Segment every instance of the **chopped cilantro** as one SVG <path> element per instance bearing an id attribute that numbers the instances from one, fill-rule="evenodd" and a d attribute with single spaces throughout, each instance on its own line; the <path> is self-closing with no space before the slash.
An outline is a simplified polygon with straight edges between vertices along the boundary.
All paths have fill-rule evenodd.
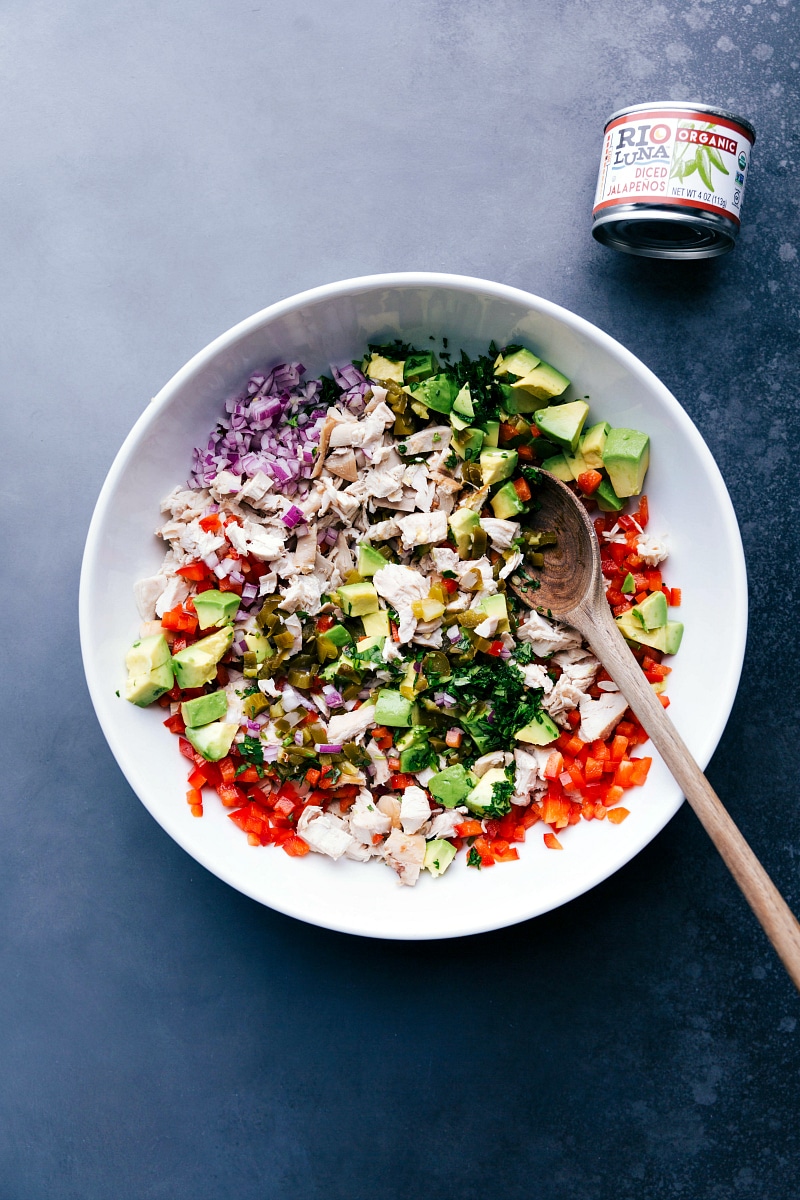
<path id="1" fill-rule="evenodd" d="M 532 662 L 535 656 L 535 653 L 530 643 L 519 643 L 513 653 L 515 661 L 520 665 L 526 665 Z"/>
<path id="2" fill-rule="evenodd" d="M 467 865 L 471 867 L 475 867 L 480 870 L 482 865 L 480 853 L 471 846 L 467 856 Z"/>
<path id="3" fill-rule="evenodd" d="M 453 469 L 457 463 L 457 457 L 452 450 L 444 461 L 443 465 L 449 469 Z"/>
<path id="4" fill-rule="evenodd" d="M 493 818 L 500 818 L 511 811 L 511 796 L 514 791 L 514 784 L 509 781 L 502 782 L 498 781 L 493 784 L 492 793 L 492 802 L 485 810 L 485 816 Z"/>
<path id="5" fill-rule="evenodd" d="M 526 481 L 535 485 L 541 483 L 541 475 L 539 469 L 533 466 L 525 465 L 520 468 L 520 473 Z"/>
<path id="6" fill-rule="evenodd" d="M 341 397 L 341 393 L 339 388 L 335 381 L 331 377 L 321 376 L 321 388 L 319 393 L 314 399 L 314 404 L 318 406 L 324 406 L 329 407 L 337 403 Z"/>
<path id="7" fill-rule="evenodd" d="M 259 739 L 246 735 L 243 741 L 239 746 L 239 750 L 241 757 L 251 763 L 258 765 L 264 764 L 263 749 Z"/>

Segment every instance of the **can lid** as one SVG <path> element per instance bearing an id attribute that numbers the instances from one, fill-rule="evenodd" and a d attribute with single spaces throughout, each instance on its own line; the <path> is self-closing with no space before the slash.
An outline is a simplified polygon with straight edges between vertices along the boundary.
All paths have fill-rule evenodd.
<path id="1" fill-rule="evenodd" d="M 659 212 L 651 210 L 643 212 L 630 211 L 622 215 L 610 215 L 597 218 L 592 230 L 594 238 L 607 246 L 628 253 L 646 257 L 678 260 L 711 258 L 726 254 L 734 248 L 736 236 L 734 229 L 714 228 L 708 221 L 696 220 L 687 214 L 680 214 L 668 211 Z"/>
<path id="2" fill-rule="evenodd" d="M 751 142 L 755 144 L 756 136 L 755 128 L 749 120 L 724 108 L 689 101 L 688 102 L 673 101 L 656 101 L 624 107 L 611 114 L 605 125 L 605 130 L 614 121 L 622 116 L 657 109 L 671 111 L 682 111 L 689 110 L 723 118 L 738 124 L 749 134 Z"/>

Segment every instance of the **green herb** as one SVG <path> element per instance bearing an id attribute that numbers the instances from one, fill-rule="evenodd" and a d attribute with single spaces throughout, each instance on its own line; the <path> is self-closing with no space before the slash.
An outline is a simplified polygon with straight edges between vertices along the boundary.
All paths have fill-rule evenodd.
<path id="1" fill-rule="evenodd" d="M 401 444 L 398 446 L 398 450 L 401 455 L 405 455 L 409 452 L 406 444 Z"/>
<path id="2" fill-rule="evenodd" d="M 447 469 L 452 469 L 456 466 L 457 462 L 457 457 L 452 450 L 448 455 L 443 464 Z"/>
<path id="3" fill-rule="evenodd" d="M 331 378 L 326 376 L 321 376 L 321 388 L 319 393 L 314 399 L 314 405 L 321 407 L 329 407 L 337 403 L 341 396 L 341 392 L 335 381 Z"/>
<path id="4" fill-rule="evenodd" d="M 510 798 L 514 791 L 514 784 L 509 781 L 493 783 L 491 804 L 485 810 L 485 816 L 493 818 L 500 818 L 510 812 L 512 807 Z"/>
<path id="5" fill-rule="evenodd" d="M 432 442 L 436 443 L 441 441 L 441 435 L 437 433 L 432 435 Z"/>
<path id="6" fill-rule="evenodd" d="M 459 699 L 471 705 L 463 723 L 482 753 L 505 748 L 513 743 L 516 732 L 541 715 L 542 689 L 530 689 L 526 687 L 522 673 L 514 660 L 492 660 L 492 664 L 471 665 L 455 669 L 450 687 L 456 689 Z"/>
<path id="7" fill-rule="evenodd" d="M 296 428 L 298 424 L 298 418 L 296 414 L 287 418 L 286 424 L 291 427 Z"/>
<path id="8" fill-rule="evenodd" d="M 258 765 L 262 765 L 264 760 L 263 755 L 263 749 L 259 739 L 246 735 L 243 741 L 239 746 L 239 750 L 241 757 L 251 763 Z"/>
<path id="9" fill-rule="evenodd" d="M 467 865 L 470 867 L 476 867 L 477 869 L 481 869 L 482 863 L 480 853 L 472 847 L 469 851 L 467 857 Z"/>
<path id="10" fill-rule="evenodd" d="M 368 344 L 369 351 L 387 359 L 396 362 L 405 360 L 411 354 L 419 353 L 410 345 L 401 341 L 400 339 L 396 339 L 392 342 L 381 344 Z"/>
<path id="11" fill-rule="evenodd" d="M 118 689 L 115 693 L 118 699 L 120 696 L 120 692 Z"/>
<path id="12" fill-rule="evenodd" d="M 519 643 L 513 653 L 514 659 L 520 665 L 526 665 L 532 662 L 535 657 L 535 653 L 530 643 Z"/>
<path id="13" fill-rule="evenodd" d="M 541 483 L 541 475 L 539 469 L 533 466 L 529 466 L 525 465 L 520 468 L 520 473 L 525 480 L 532 484 L 537 485 Z"/>
<path id="14" fill-rule="evenodd" d="M 457 577 L 456 573 L 450 570 L 445 570 L 441 572 L 443 578 L 456 579 Z"/>

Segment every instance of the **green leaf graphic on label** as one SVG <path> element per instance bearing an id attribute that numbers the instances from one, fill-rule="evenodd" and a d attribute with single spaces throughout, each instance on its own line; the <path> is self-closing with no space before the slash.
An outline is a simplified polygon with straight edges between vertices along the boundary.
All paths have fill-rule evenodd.
<path id="1" fill-rule="evenodd" d="M 718 150 L 713 147 L 708 147 L 708 152 L 710 160 L 724 175 L 729 175 L 729 173 Z"/>
<path id="2" fill-rule="evenodd" d="M 695 157 L 695 162 L 697 170 L 707 189 L 713 193 L 714 189 L 711 179 L 710 170 L 710 162 L 708 156 L 708 152 L 706 147 L 702 146 L 698 148 Z"/>

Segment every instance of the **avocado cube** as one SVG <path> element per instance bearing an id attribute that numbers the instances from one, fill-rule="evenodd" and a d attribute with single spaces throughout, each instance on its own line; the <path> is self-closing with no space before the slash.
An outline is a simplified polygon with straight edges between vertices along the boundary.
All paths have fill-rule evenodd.
<path id="1" fill-rule="evenodd" d="M 456 847 L 446 839 L 431 839 L 426 843 L 423 862 L 423 868 L 428 870 L 435 877 L 441 875 L 445 872 L 456 856 Z"/>
<path id="2" fill-rule="evenodd" d="M 521 390 L 512 385 L 500 384 L 499 387 L 503 397 L 503 407 L 507 413 L 511 415 L 525 413 L 530 414 L 541 408 L 546 407 L 549 401 L 538 399 L 529 393 Z"/>
<path id="3" fill-rule="evenodd" d="M 379 648 L 383 646 L 385 640 L 385 636 L 369 636 L 357 640 L 355 646 L 355 654 L 361 657 L 371 650 L 377 647 Z"/>
<path id="4" fill-rule="evenodd" d="M 224 717 L 227 711 L 228 699 L 225 691 L 219 690 L 212 693 L 194 698 L 181 704 L 181 714 L 187 727 L 199 727 Z"/>
<path id="5" fill-rule="evenodd" d="M 520 499 L 512 481 L 507 481 L 492 498 L 490 503 L 495 516 L 499 519 L 510 519 L 525 511 L 525 503 Z"/>
<path id="6" fill-rule="evenodd" d="M 650 594 L 630 611 L 634 620 L 639 622 L 641 628 L 648 632 L 666 625 L 668 618 L 668 611 L 666 598 L 663 592 L 659 591 Z"/>
<path id="7" fill-rule="evenodd" d="M 571 473 L 572 479 L 577 481 L 579 476 L 592 469 L 581 452 L 580 443 L 573 454 L 565 450 L 564 455 Z"/>
<path id="8" fill-rule="evenodd" d="M 448 414 L 452 409 L 459 390 L 456 384 L 447 374 L 441 373 L 431 377 L 411 387 L 410 392 L 414 400 L 437 412 Z"/>
<path id="9" fill-rule="evenodd" d="M 438 363 L 432 350 L 423 352 L 413 352 L 408 355 L 403 366 L 403 383 L 419 382 L 430 377 L 438 372 Z"/>
<path id="10" fill-rule="evenodd" d="M 171 689 L 174 683 L 174 679 L 171 662 L 166 662 L 143 674 L 137 675 L 129 674 L 125 684 L 124 693 L 125 699 L 140 707 L 145 707 L 158 699 Z"/>
<path id="11" fill-rule="evenodd" d="M 548 401 L 561 395 L 569 385 L 570 381 L 553 367 L 545 362 L 540 363 L 516 382 L 513 387 L 531 394 L 534 398 Z"/>
<path id="12" fill-rule="evenodd" d="M 516 740 L 531 744 L 543 746 L 550 743 L 558 738 L 560 731 L 553 721 L 546 713 L 542 712 L 524 727 L 515 733 Z"/>
<path id="13" fill-rule="evenodd" d="M 480 518 L 478 513 L 468 507 L 460 507 L 453 512 L 448 519 L 449 527 L 454 537 L 459 554 L 462 559 L 468 559 L 471 542 L 471 535 L 475 528 L 479 527 Z"/>
<path id="14" fill-rule="evenodd" d="M 499 421 L 487 420 L 483 426 L 484 440 L 483 438 L 484 445 L 488 448 L 497 448 L 499 439 Z"/>
<path id="15" fill-rule="evenodd" d="M 610 481 L 604 478 L 599 485 L 593 495 L 599 509 L 604 512 L 619 512 L 624 506 L 625 501 L 618 497 Z"/>
<path id="16" fill-rule="evenodd" d="M 165 637 L 161 632 L 141 639 L 135 643 L 127 653 L 125 661 L 129 675 L 133 677 L 145 676 L 170 660 L 170 649 Z"/>
<path id="17" fill-rule="evenodd" d="M 373 353 L 370 359 L 365 361 L 363 365 L 364 373 L 372 380 L 384 382 L 392 381 L 402 385 L 404 381 L 404 362 L 391 360 L 379 354 Z"/>
<path id="18" fill-rule="evenodd" d="M 177 683 L 181 689 L 201 687 L 215 678 L 218 664 L 229 648 L 233 639 L 233 627 L 227 624 L 214 633 L 190 645 L 171 657 Z"/>
<path id="19" fill-rule="evenodd" d="M 245 631 L 243 636 L 249 652 L 255 654 L 256 658 L 256 663 L 260 663 L 273 656 L 274 650 L 269 640 L 263 633 L 256 631 Z"/>
<path id="20" fill-rule="evenodd" d="M 542 434 L 572 454 L 575 450 L 590 407 L 583 401 L 575 401 L 571 403 L 547 407 L 539 410 L 534 415 L 535 424 Z"/>
<path id="21" fill-rule="evenodd" d="M 510 375 L 519 378 L 524 377 L 541 363 L 540 359 L 529 350 L 525 348 L 521 348 L 499 358 L 494 367 L 494 373 L 498 376 Z"/>
<path id="22" fill-rule="evenodd" d="M 371 577 L 380 569 L 387 565 L 387 560 L 380 552 L 376 550 L 368 543 L 363 542 L 359 543 L 358 554 L 358 562 L 357 569 L 359 574 L 365 578 Z"/>
<path id="23" fill-rule="evenodd" d="M 469 456 L 473 459 L 480 453 L 485 437 L 484 432 L 480 429 L 467 426 L 462 429 L 455 428 L 452 440 L 452 448 L 460 458 L 465 459 Z"/>
<path id="24" fill-rule="evenodd" d="M 608 433 L 603 453 L 603 463 L 616 493 L 620 497 L 640 495 L 650 458 L 650 440 L 648 435 L 634 429 L 624 428 L 612 428 Z"/>
<path id="25" fill-rule="evenodd" d="M 455 764 L 432 776 L 427 786 L 431 794 L 440 805 L 447 808 L 452 808 L 462 803 L 475 786 L 477 781 L 475 776 L 461 764 Z"/>
<path id="26" fill-rule="evenodd" d="M 400 768 L 401 772 L 415 773 L 435 764 L 436 758 L 434 751 L 426 739 L 417 742 L 405 749 L 400 751 Z"/>
<path id="27" fill-rule="evenodd" d="M 384 609 L 380 609 L 375 612 L 362 615 L 362 620 L 364 631 L 366 637 L 388 637 L 390 632 L 389 619 L 388 612 Z"/>
<path id="28" fill-rule="evenodd" d="M 487 617 L 497 618 L 497 632 L 505 632 L 510 630 L 506 598 L 504 594 L 499 592 L 492 595 L 484 597 L 478 606 L 478 610 L 484 612 Z"/>
<path id="29" fill-rule="evenodd" d="M 373 584 L 366 582 L 360 582 L 341 586 L 337 589 L 337 597 L 339 605 L 346 616 L 361 616 L 377 611 L 379 607 L 377 592 Z M 325 634 L 330 641 L 330 630 Z"/>
<path id="30" fill-rule="evenodd" d="M 473 419 L 474 413 L 474 408 L 471 397 L 469 385 L 465 383 L 456 395 L 453 405 L 453 412 L 469 420 Z"/>
<path id="31" fill-rule="evenodd" d="M 238 730 L 238 724 L 218 721 L 197 728 L 188 726 L 184 732 L 187 739 L 199 754 L 209 761 L 218 761 L 226 757 L 228 753 Z"/>
<path id="32" fill-rule="evenodd" d="M 594 425 L 581 436 L 579 446 L 580 452 L 591 469 L 603 470 L 603 453 L 610 428 L 609 423 L 604 421 Z"/>
<path id="33" fill-rule="evenodd" d="M 205 629 L 223 624 L 232 621 L 240 605 L 240 597 L 234 592 L 228 592 L 224 593 L 213 589 L 194 595 L 193 601 L 200 628 Z"/>
<path id="34" fill-rule="evenodd" d="M 399 691 L 392 689 L 380 689 L 376 703 L 374 718 L 376 724 L 394 727 L 407 727 L 411 726 L 412 701 L 401 695 Z"/>
<path id="35" fill-rule="evenodd" d="M 574 479 L 566 456 L 562 452 L 543 461 L 541 465 L 543 469 L 547 471 L 558 479 L 564 482 L 570 482 Z"/>
<path id="36" fill-rule="evenodd" d="M 668 621 L 665 625 L 649 631 L 645 631 L 630 611 L 616 619 L 616 624 L 627 640 L 639 645 L 651 647 L 660 651 L 665 654 L 673 654 L 677 653 L 681 643 L 684 627 L 682 623 Z"/>
<path id="37" fill-rule="evenodd" d="M 512 475 L 518 461 L 518 454 L 515 450 L 493 449 L 487 449 L 482 451 L 479 459 L 482 478 L 484 486 L 489 486 L 508 478 Z"/>
<path id="38" fill-rule="evenodd" d="M 493 791 L 495 783 L 505 783 L 509 781 L 504 768 L 490 768 L 478 781 L 477 785 L 473 789 L 466 797 L 464 802 L 469 809 L 478 816 L 482 816 L 494 803 Z"/>

